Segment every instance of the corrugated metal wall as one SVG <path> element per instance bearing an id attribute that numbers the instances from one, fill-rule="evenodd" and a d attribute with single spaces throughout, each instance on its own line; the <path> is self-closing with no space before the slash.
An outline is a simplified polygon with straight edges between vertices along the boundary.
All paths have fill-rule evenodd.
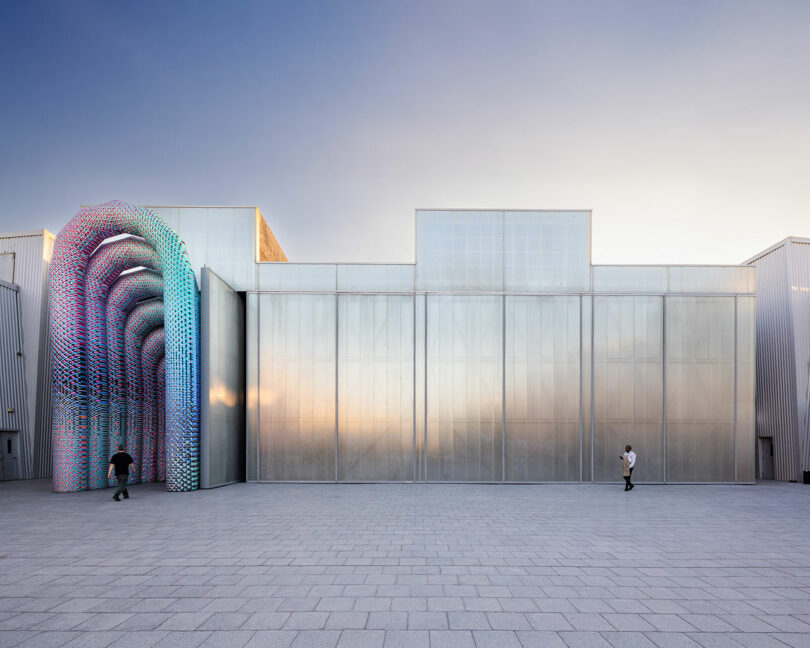
<path id="1" fill-rule="evenodd" d="M 757 329 L 756 352 L 756 432 L 758 437 L 771 437 L 773 441 L 774 463 L 774 479 L 783 481 L 800 480 L 802 465 L 806 466 L 807 438 L 808 363 L 810 357 L 810 294 L 810 246 L 802 244 L 799 248 L 791 239 L 786 239 L 746 263 L 757 267 L 757 294 L 756 311 Z"/>
<path id="2" fill-rule="evenodd" d="M 810 470 L 810 394 L 810 241 L 792 239 L 788 248 L 789 287 L 792 304 L 794 355 L 796 381 L 798 465 L 801 471 Z M 796 480 L 801 479 L 802 475 L 798 473 Z"/>
<path id="3" fill-rule="evenodd" d="M 30 448 L 31 438 L 26 405 L 24 359 L 21 352 L 21 313 L 18 286 L 0 280 L 0 429 L 19 432 L 19 476 L 24 479 L 31 476 Z"/>
<path id="4" fill-rule="evenodd" d="M 14 253 L 13 283 L 19 286 L 19 296 L 23 358 L 25 366 L 27 417 L 29 423 L 28 442 L 20 444 L 21 454 L 21 470 L 25 471 L 24 465 L 30 467 L 28 476 L 33 478 L 48 477 L 51 471 L 50 416 L 51 404 L 50 387 L 50 349 L 48 331 L 47 279 L 54 239 L 54 235 L 45 230 L 0 235 L 0 253 Z"/>

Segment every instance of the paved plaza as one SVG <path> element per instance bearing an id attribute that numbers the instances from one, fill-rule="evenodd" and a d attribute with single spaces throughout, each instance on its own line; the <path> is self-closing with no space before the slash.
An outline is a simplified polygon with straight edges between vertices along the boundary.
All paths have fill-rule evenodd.
<path id="1" fill-rule="evenodd" d="M 773 483 L 755 486 L 640 486 L 626 494 L 620 485 L 236 485 L 211 491 L 172 494 L 155 485 L 134 486 L 131 500 L 114 503 L 109 490 L 63 495 L 51 494 L 47 481 L 0 483 L 0 647 L 21 646 L 310 648 L 569 648 L 810 647 L 810 486 Z"/>

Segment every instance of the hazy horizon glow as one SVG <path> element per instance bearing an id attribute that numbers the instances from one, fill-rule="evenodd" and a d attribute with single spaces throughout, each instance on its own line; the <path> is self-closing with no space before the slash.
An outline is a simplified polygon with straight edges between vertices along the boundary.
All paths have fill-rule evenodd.
<path id="1" fill-rule="evenodd" d="M 0 104 L 0 230 L 59 229 L 85 204 L 117 199 L 137 204 L 258 205 L 291 261 L 413 262 L 415 208 L 593 209 L 592 256 L 593 263 L 738 263 L 788 235 L 810 237 L 810 119 L 810 2 L 799 1 L 751 2 L 724 0 L 550 2 L 534 1 L 304 1 L 298 2 L 6 2 L 0 5 L 0 71 L 4 99 Z"/>

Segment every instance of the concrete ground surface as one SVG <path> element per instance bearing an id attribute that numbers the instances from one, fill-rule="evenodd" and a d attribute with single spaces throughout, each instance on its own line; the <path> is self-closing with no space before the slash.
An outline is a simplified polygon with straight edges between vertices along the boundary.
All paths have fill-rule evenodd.
<path id="1" fill-rule="evenodd" d="M 235 485 L 210 491 L 166 493 L 160 485 L 133 486 L 131 500 L 113 503 L 110 490 L 56 496 L 47 481 L 0 483 L 0 646 L 288 648 L 565 648 L 810 647 L 810 485 L 768 483 L 755 486 L 640 486 L 626 494 L 620 485 Z"/>

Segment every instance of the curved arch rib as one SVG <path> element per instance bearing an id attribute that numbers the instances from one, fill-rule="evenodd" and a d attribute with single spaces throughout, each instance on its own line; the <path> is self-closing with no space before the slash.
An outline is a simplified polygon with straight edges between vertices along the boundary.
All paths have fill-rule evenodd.
<path id="1" fill-rule="evenodd" d="M 163 327 L 155 329 L 144 338 L 141 354 L 141 369 L 143 384 L 143 424 L 141 462 L 141 481 L 146 482 L 155 481 L 157 476 L 157 438 L 158 430 L 157 419 L 158 401 L 156 372 L 159 362 L 164 355 L 164 346 L 165 338 Z"/>
<path id="2" fill-rule="evenodd" d="M 50 311 L 53 381 L 53 486 L 58 493 L 80 490 L 87 487 L 87 387 L 86 324 L 84 296 L 86 269 L 91 254 L 104 239 L 124 232 L 141 236 L 155 251 L 162 266 L 165 284 L 164 295 L 166 306 L 166 385 L 167 411 L 166 432 L 167 490 L 179 491 L 196 489 L 199 483 L 199 299 L 195 277 L 182 241 L 167 225 L 150 210 L 113 201 L 82 210 L 62 229 L 55 242 L 49 277 Z"/>
<path id="3" fill-rule="evenodd" d="M 104 488 L 108 483 L 106 472 L 108 457 L 108 393 L 107 380 L 108 354 L 106 318 L 106 302 L 109 288 L 118 277 L 122 271 L 140 266 L 160 270 L 160 265 L 155 251 L 141 239 L 125 239 L 102 244 L 94 251 L 87 266 L 85 285 L 85 305 L 87 337 L 88 415 L 88 489 Z"/>
<path id="4" fill-rule="evenodd" d="M 116 449 L 119 443 L 126 443 L 126 402 L 127 398 L 126 377 L 126 367 L 124 353 L 124 328 L 127 316 L 135 304 L 143 300 L 163 297 L 163 278 L 156 273 L 148 270 L 142 270 L 120 276 L 108 293 L 105 318 L 107 329 L 108 393 L 108 448 Z M 109 485 L 114 486 L 114 482 L 110 480 Z"/>
<path id="5" fill-rule="evenodd" d="M 141 473 L 143 441 L 143 405 L 144 401 L 143 378 L 141 367 L 141 359 L 143 343 L 146 337 L 157 328 L 164 328 L 164 303 L 161 299 L 139 304 L 134 307 L 127 318 L 124 331 L 127 392 L 126 419 L 126 447 L 134 462 L 128 483 L 138 483 L 142 481 Z"/>

